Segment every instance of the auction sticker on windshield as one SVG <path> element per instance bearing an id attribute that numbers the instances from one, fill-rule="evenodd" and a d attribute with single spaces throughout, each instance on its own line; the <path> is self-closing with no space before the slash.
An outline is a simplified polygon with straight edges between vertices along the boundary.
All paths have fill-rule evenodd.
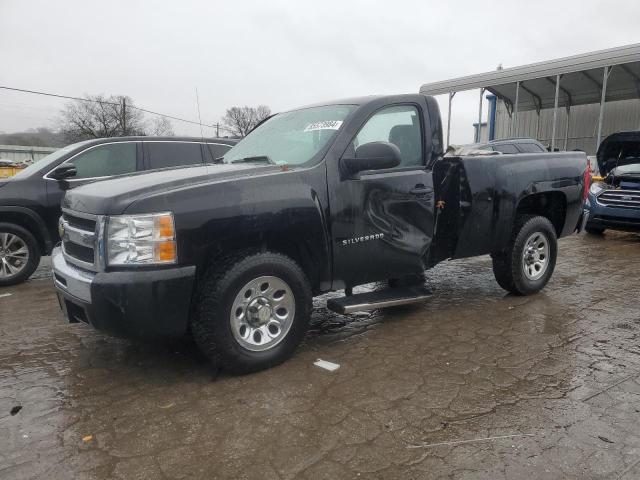
<path id="1" fill-rule="evenodd" d="M 338 130 L 344 121 L 332 121 L 328 120 L 330 121 L 325 121 L 315 122 L 308 125 L 304 130 L 304 132 L 314 131 L 321 130 Z"/>

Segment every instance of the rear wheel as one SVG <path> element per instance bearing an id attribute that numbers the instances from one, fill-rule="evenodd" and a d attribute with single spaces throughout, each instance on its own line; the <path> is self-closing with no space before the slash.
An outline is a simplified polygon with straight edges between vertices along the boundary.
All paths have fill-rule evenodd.
<path id="1" fill-rule="evenodd" d="M 501 287 L 510 292 L 519 295 L 528 295 L 540 291 L 548 282 L 554 270 L 557 256 L 557 240 L 555 230 L 550 221 L 545 217 L 529 215 L 523 215 L 517 219 L 511 240 L 506 250 L 492 255 L 494 276 Z"/>
<path id="2" fill-rule="evenodd" d="M 194 301 L 191 329 L 199 348 L 213 361 L 236 373 L 244 373 L 264 369 L 278 364 L 290 357 L 306 333 L 311 313 L 312 296 L 309 283 L 303 271 L 291 258 L 275 253 L 257 253 L 248 255 L 239 254 L 219 263 L 207 271 L 199 283 Z"/>
<path id="3" fill-rule="evenodd" d="M 40 251 L 36 240 L 30 232 L 22 227 L 14 224 L 4 223 L 0 223 L 0 286 L 8 286 L 22 283 L 28 279 L 38 266 L 40 259 Z"/>

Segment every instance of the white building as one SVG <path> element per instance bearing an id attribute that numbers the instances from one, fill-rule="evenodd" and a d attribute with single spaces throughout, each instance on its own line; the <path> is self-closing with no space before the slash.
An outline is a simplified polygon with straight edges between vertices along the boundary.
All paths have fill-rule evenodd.
<path id="1" fill-rule="evenodd" d="M 59 149 L 56 147 L 43 147 L 29 146 L 7 145 L 0 145 L 0 159 L 5 160 L 11 160 L 17 162 L 33 163 L 52 153 Z"/>

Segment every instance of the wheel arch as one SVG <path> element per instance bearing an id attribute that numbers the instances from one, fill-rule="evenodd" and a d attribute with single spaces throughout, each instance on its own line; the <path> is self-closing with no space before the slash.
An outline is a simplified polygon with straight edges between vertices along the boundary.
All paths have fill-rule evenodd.
<path id="1" fill-rule="evenodd" d="M 201 256 L 202 260 L 198 266 L 198 271 L 202 272 L 209 265 L 215 263 L 217 259 L 225 257 L 239 251 L 254 252 L 267 252 L 278 253 L 290 258 L 299 265 L 307 277 L 314 295 L 327 290 L 330 283 L 330 265 L 328 251 L 319 244 L 319 239 L 301 238 L 290 234 L 284 235 L 278 232 L 268 231 L 262 232 L 257 236 L 238 235 L 219 240 L 207 248 L 207 252 Z"/>
<path id="2" fill-rule="evenodd" d="M 13 206 L 0 206 L 0 223 L 12 223 L 28 230 L 36 239 L 42 255 L 49 254 L 53 247 L 53 242 L 44 222 L 42 218 L 35 212 L 25 207 Z"/>
<path id="3" fill-rule="evenodd" d="M 520 199 L 516 208 L 516 217 L 513 223 L 515 224 L 517 218 L 522 215 L 538 215 L 546 218 L 553 224 L 557 237 L 561 237 L 565 224 L 567 209 L 567 199 L 565 194 L 560 191 L 547 191 L 529 194 Z"/>

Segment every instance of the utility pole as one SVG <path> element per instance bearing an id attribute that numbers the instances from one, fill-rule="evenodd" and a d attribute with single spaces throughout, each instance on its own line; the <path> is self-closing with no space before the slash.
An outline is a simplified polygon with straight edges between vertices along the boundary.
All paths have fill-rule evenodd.
<path id="1" fill-rule="evenodd" d="M 126 98 L 124 95 L 122 98 L 122 119 L 123 135 L 127 135 L 126 118 Z"/>
<path id="2" fill-rule="evenodd" d="M 219 123 L 216 123 L 216 138 L 219 138 Z"/>

